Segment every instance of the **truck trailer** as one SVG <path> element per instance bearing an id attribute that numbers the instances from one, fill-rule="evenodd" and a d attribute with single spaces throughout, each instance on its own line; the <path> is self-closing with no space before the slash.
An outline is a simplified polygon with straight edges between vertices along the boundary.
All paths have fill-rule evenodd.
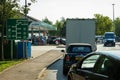
<path id="1" fill-rule="evenodd" d="M 71 43 L 88 43 L 92 45 L 92 49 L 95 51 L 97 48 L 96 49 L 95 36 L 95 29 L 96 31 L 95 19 L 75 19 L 71 18 L 73 19 L 67 19 L 66 24 L 66 46 L 67 46 Z"/>

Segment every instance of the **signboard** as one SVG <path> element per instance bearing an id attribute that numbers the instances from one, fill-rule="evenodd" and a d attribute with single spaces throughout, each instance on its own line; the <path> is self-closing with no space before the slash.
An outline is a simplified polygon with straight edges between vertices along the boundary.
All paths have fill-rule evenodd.
<path id="1" fill-rule="evenodd" d="M 28 20 L 26 19 L 8 19 L 7 22 L 6 33 L 7 39 L 14 40 L 26 40 L 28 37 Z"/>

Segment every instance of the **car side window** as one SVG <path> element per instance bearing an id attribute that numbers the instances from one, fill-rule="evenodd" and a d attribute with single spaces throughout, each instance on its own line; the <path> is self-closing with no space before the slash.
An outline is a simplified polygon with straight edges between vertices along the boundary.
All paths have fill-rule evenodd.
<path id="1" fill-rule="evenodd" d="M 89 70 L 93 70 L 94 66 L 100 55 L 93 55 L 88 57 L 83 61 L 83 62 L 81 66 L 81 69 Z"/>
<path id="2" fill-rule="evenodd" d="M 102 58 L 99 64 L 98 63 L 96 70 L 95 68 L 95 72 L 105 75 L 109 76 L 110 75 L 111 75 L 113 69 L 114 63 L 112 62 L 113 61 L 105 57 L 103 60 Z"/>

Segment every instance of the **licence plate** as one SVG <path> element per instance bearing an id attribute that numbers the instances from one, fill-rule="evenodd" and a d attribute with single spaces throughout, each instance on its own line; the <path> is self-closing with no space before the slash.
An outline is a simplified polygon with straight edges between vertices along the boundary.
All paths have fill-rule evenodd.
<path id="1" fill-rule="evenodd" d="M 81 60 L 83 58 L 79 57 L 76 57 L 75 60 Z"/>

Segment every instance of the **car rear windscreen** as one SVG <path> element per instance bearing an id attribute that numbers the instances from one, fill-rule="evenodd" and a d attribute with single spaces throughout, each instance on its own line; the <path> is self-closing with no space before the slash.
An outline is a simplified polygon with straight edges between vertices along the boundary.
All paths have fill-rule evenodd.
<path id="1" fill-rule="evenodd" d="M 68 53 L 86 53 L 91 52 L 91 47 L 89 46 L 71 46 L 70 48 L 69 46 Z"/>

